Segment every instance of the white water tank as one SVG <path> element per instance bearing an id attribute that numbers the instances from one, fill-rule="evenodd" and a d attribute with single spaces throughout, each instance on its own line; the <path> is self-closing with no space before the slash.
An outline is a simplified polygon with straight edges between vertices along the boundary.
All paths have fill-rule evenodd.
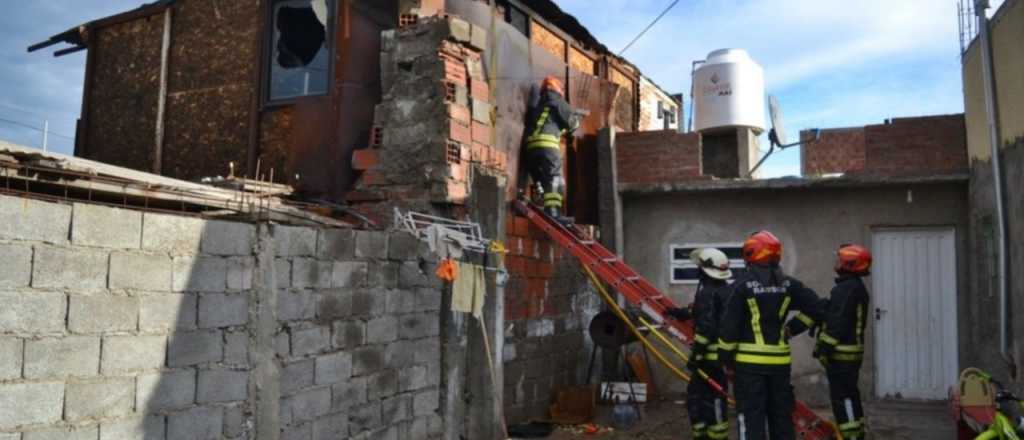
<path id="1" fill-rule="evenodd" d="M 707 59 L 694 73 L 694 129 L 699 132 L 710 131 L 721 128 L 750 128 L 758 135 L 765 130 L 765 85 L 763 68 L 753 60 L 744 49 L 720 49 L 710 53 Z"/>

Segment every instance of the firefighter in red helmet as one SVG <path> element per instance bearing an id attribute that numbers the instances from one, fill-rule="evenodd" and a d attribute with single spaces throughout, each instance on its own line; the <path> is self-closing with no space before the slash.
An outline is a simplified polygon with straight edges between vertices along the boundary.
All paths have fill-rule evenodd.
<path id="1" fill-rule="evenodd" d="M 561 140 L 563 136 L 576 130 L 579 125 L 578 118 L 566 100 L 563 84 L 558 78 L 549 75 L 541 84 L 540 96 L 537 104 L 529 109 L 525 126 L 526 162 L 528 172 L 533 181 L 542 187 L 544 210 L 548 215 L 561 220 L 565 184 L 562 174 Z"/>
<path id="2" fill-rule="evenodd" d="M 781 268 L 782 244 L 771 232 L 761 231 L 750 236 L 743 245 L 742 254 L 748 269 L 736 278 L 727 300 L 719 328 L 719 340 L 720 360 L 735 371 L 734 387 L 737 406 L 737 427 L 739 440 L 795 440 L 795 431 L 792 420 L 795 399 L 790 379 L 791 367 L 791 356 L 786 323 L 786 319 L 790 312 L 799 312 L 796 319 L 810 323 L 820 318 L 819 297 L 800 281 L 783 273 Z"/>
<path id="3" fill-rule="evenodd" d="M 858 385 L 859 372 L 862 364 L 864 351 L 864 337 L 869 301 L 869 294 L 862 278 L 870 274 L 872 256 L 869 250 L 857 244 L 844 244 L 838 248 L 835 266 L 837 277 L 826 306 L 818 335 L 814 354 L 825 367 L 829 384 L 831 405 L 837 424 L 844 439 L 851 440 L 861 440 L 865 438 L 864 415 Z M 794 323 L 790 331 L 795 335 L 806 328 L 800 323 Z"/>

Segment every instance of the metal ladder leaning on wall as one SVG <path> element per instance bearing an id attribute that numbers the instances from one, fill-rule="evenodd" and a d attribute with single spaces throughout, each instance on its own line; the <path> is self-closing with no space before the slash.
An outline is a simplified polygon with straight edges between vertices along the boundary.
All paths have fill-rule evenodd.
<path id="1" fill-rule="evenodd" d="M 621 294 L 632 305 L 638 308 L 657 324 L 663 324 L 669 333 L 688 345 L 692 345 L 694 332 L 692 321 L 684 322 L 665 318 L 665 312 L 670 308 L 676 307 L 674 303 L 613 253 L 585 234 L 581 229 L 574 225 L 568 227 L 552 219 L 533 204 L 518 200 L 513 205 L 516 212 L 525 217 L 534 225 L 540 229 L 561 247 L 570 253 L 613 289 Z M 821 419 L 804 403 L 797 401 L 793 415 L 793 420 L 798 438 L 810 440 L 823 440 L 835 438 L 831 424 Z M 708 379 L 711 386 L 725 393 L 723 386 Z"/>

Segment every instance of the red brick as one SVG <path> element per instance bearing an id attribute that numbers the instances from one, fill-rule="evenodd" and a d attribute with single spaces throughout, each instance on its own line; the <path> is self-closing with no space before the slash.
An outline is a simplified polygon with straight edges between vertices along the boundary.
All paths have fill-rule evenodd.
<path id="1" fill-rule="evenodd" d="M 486 81 L 476 80 L 470 80 L 470 93 L 472 98 L 485 101 L 490 101 L 490 90 L 489 86 Z"/>
<path id="2" fill-rule="evenodd" d="M 530 257 L 533 257 L 535 254 L 535 240 L 528 238 L 526 238 L 521 241 L 523 249 L 523 255 Z"/>
<path id="3" fill-rule="evenodd" d="M 474 121 L 472 123 L 472 137 L 473 141 L 489 146 L 491 142 L 492 128 L 491 126 Z"/>
<path id="4" fill-rule="evenodd" d="M 472 143 L 472 135 L 470 127 L 467 125 L 462 124 L 453 119 L 454 120 L 450 120 L 450 132 L 449 137 L 453 140 L 464 144 L 468 144 Z"/>
<path id="5" fill-rule="evenodd" d="M 466 125 L 468 125 L 472 122 L 471 117 L 471 113 L 469 107 L 452 103 L 448 104 L 449 116 L 454 120 Z"/>
<path id="6" fill-rule="evenodd" d="M 361 177 L 359 181 L 360 184 L 366 186 L 374 186 L 383 185 L 387 183 L 388 181 L 382 171 L 376 170 L 371 169 L 364 172 Z"/>
<path id="7" fill-rule="evenodd" d="M 528 236 L 531 223 L 528 218 L 523 217 L 509 217 L 514 220 L 514 225 L 513 229 L 516 235 L 524 237 Z"/>
<path id="8" fill-rule="evenodd" d="M 471 162 L 476 163 L 483 164 L 487 159 L 489 152 L 489 147 L 486 145 L 474 142 L 472 143 Z"/>
<path id="9" fill-rule="evenodd" d="M 352 166 L 354 170 L 361 171 L 368 170 L 379 163 L 379 150 L 373 149 L 360 149 L 353 152 Z"/>
<path id="10" fill-rule="evenodd" d="M 624 133 L 617 136 L 617 162 L 620 183 L 672 183 L 700 178 L 701 173 L 701 148 L 699 134 L 681 134 L 673 130 L 662 131 Z"/>

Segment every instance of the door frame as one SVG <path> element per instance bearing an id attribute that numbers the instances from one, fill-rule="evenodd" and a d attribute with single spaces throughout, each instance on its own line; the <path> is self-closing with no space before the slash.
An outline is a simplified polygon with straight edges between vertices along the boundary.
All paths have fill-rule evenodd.
<path id="1" fill-rule="evenodd" d="M 958 374 L 960 370 L 960 336 L 961 331 L 959 319 L 960 305 L 960 293 L 966 276 L 961 269 L 963 264 L 960 252 L 964 246 L 960 241 L 959 228 L 954 224 L 937 224 L 935 225 L 881 225 L 869 227 L 867 240 L 870 244 L 872 252 L 878 252 L 875 248 L 875 236 L 881 233 L 927 231 L 925 232 L 947 232 L 951 233 L 953 248 L 953 284 L 951 300 L 954 320 L 952 338 L 942 338 L 942 342 L 948 350 L 952 359 L 944 359 L 953 363 L 954 374 Z M 890 399 L 898 396 L 886 395 L 880 390 L 882 370 L 879 360 L 885 354 L 881 352 L 884 346 L 880 340 L 883 336 L 877 329 L 878 323 L 875 317 L 874 309 L 879 305 L 881 292 L 877 287 L 877 277 L 871 277 L 869 291 L 872 297 L 872 306 L 869 315 L 869 327 L 871 335 L 865 342 L 869 341 L 875 346 L 867 353 L 873 358 L 872 385 L 871 397 L 875 399 Z M 922 400 L 917 398 L 898 397 L 902 400 Z M 944 396 L 934 400 L 945 400 Z M 933 399 L 924 399 L 929 401 Z"/>

